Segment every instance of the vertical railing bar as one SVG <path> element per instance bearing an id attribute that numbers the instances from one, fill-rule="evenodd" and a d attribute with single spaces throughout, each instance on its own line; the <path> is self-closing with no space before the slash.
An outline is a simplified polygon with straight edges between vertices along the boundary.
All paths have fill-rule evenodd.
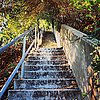
<path id="1" fill-rule="evenodd" d="M 22 58 L 25 54 L 26 42 L 26 35 L 23 40 L 23 47 Z M 24 62 L 22 63 L 21 72 L 21 78 L 23 78 L 24 72 Z"/>
<path id="2" fill-rule="evenodd" d="M 37 38 L 36 34 L 37 36 L 36 31 L 36 25 L 35 28 L 35 49 L 37 47 L 36 43 L 37 41 L 36 36 Z"/>
<path id="3" fill-rule="evenodd" d="M 38 41 L 37 48 L 39 48 L 39 42 L 40 36 L 39 38 L 40 32 L 38 32 Z"/>
<path id="4" fill-rule="evenodd" d="M 41 42 L 42 40 L 41 45 L 43 41 L 43 34 L 45 30 L 42 30 L 41 35 Z"/>

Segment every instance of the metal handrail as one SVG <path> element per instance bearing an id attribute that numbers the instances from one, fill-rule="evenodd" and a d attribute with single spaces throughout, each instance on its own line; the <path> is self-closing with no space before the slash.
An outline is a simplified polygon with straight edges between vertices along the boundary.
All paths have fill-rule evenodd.
<path id="1" fill-rule="evenodd" d="M 23 55 L 21 59 L 14 70 L 4 85 L 0 92 L 0 98 L 1 98 L 9 85 L 14 77 L 18 71 L 21 65 L 24 61 L 25 58 L 34 44 L 34 41 L 33 41 L 30 46 L 26 52 L 24 56 Z"/>
<path id="2" fill-rule="evenodd" d="M 12 73 L 9 77 L 8 79 L 2 88 L 0 92 L 0 98 L 1 98 L 8 87 L 11 82 L 18 71 L 20 67 L 21 67 L 21 78 L 23 78 L 24 68 L 24 60 L 27 55 L 31 49 L 34 44 L 36 49 L 37 48 L 37 44 L 35 43 L 37 43 L 36 39 L 37 41 L 36 37 L 37 39 L 36 34 L 36 26 L 33 28 L 29 30 L 24 32 L 24 33 L 13 40 L 8 44 L 1 48 L 0 49 L 0 53 L 1 53 L 5 50 L 12 45 L 17 41 L 23 37 L 24 37 L 23 42 L 23 54 L 21 59 L 15 68 Z M 31 44 L 26 52 L 25 51 L 26 39 L 26 35 L 30 33 L 35 27 L 35 30 L 35 38 Z M 43 34 L 44 30 L 43 32 L 43 29 L 41 34 Z M 22 65 L 22 68 L 21 66 Z"/>
<path id="3" fill-rule="evenodd" d="M 4 49 L 5 50 L 11 46 L 17 41 L 23 37 L 30 33 L 30 31 L 34 30 L 33 29 L 32 27 L 30 30 L 26 31 L 22 34 L 11 41 L 11 42 L 0 48 L 0 55 L 3 51 L 4 53 Z"/>
<path id="4" fill-rule="evenodd" d="M 5 50 L 15 43 L 16 42 L 23 37 L 24 37 L 23 42 L 23 54 L 21 59 L 12 73 L 9 77 L 8 79 L 0 91 L 0 98 L 1 98 L 8 87 L 14 77 L 18 71 L 21 65 L 23 65 L 24 60 L 27 55 L 34 44 L 34 39 L 33 41 L 25 53 L 26 38 L 26 34 L 27 36 L 34 28 L 29 29 L 31 30 L 26 31 L 21 35 L 14 39 L 9 43 L 5 45 L 5 46 L 0 48 L 0 53 L 4 52 L 4 50 Z M 23 70 L 22 69 L 22 71 L 23 71 Z"/>

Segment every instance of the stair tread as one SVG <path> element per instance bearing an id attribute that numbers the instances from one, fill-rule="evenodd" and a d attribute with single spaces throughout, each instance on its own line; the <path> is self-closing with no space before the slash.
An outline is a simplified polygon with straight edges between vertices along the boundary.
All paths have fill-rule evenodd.
<path id="1" fill-rule="evenodd" d="M 35 71 L 42 70 L 49 71 L 52 70 L 50 71 L 55 70 L 57 71 L 62 70 L 71 70 L 69 65 L 67 66 L 26 66 L 24 67 L 25 71 Z"/>
<path id="2" fill-rule="evenodd" d="M 67 61 L 67 59 L 65 58 L 43 58 L 39 57 L 41 58 L 37 57 L 39 58 L 33 58 L 35 57 L 32 58 L 31 56 L 30 58 L 26 58 L 26 61 L 31 60 L 31 61 L 35 60 L 36 61 L 40 60 L 49 61 Z"/>
<path id="3" fill-rule="evenodd" d="M 39 49 L 32 49 L 32 51 L 63 51 L 63 49 L 57 49 L 55 48 L 56 49 L 51 48 L 53 49 L 47 48 L 41 48 Z"/>
<path id="4" fill-rule="evenodd" d="M 44 48 L 34 49 L 34 48 L 31 50 L 51 50 L 49 51 L 54 50 L 63 50 L 62 46 L 61 48 Z"/>
<path id="5" fill-rule="evenodd" d="M 32 92 L 37 91 L 70 91 L 68 92 L 73 91 L 80 91 L 78 92 L 82 91 L 78 88 L 65 89 L 64 88 L 62 89 L 63 88 L 59 89 L 46 89 L 43 88 L 39 89 L 22 89 L 10 90 L 8 91 L 24 91 L 22 92 L 28 91 Z"/>
<path id="6" fill-rule="evenodd" d="M 46 54 L 44 53 L 48 54 L 46 53 L 51 54 L 57 54 L 61 53 L 65 54 L 64 51 L 30 51 L 30 55 L 31 53 L 34 54 L 38 53 L 41 54 Z"/>
<path id="7" fill-rule="evenodd" d="M 60 54 L 60 55 L 65 53 L 63 52 L 31 52 L 27 54 L 30 54 L 28 55 L 35 54 L 33 55 L 37 54 L 44 55 L 42 54 L 46 55 L 45 54 L 51 55 Z"/>
<path id="8" fill-rule="evenodd" d="M 50 78 L 74 78 L 74 77 L 73 73 L 68 71 L 69 72 L 25 72 L 24 74 L 24 78 L 29 79 L 27 78 L 34 79 L 39 79 L 44 78 L 42 79 L 47 78 L 45 79 Z"/>
<path id="9" fill-rule="evenodd" d="M 65 70 L 67 69 L 62 70 L 58 69 L 60 70 L 26 70 L 23 72 L 37 72 L 35 73 L 40 72 L 48 72 L 46 73 L 51 72 L 64 72 L 68 71 L 67 72 L 72 70 Z"/>
<path id="10" fill-rule="evenodd" d="M 67 68 L 68 64 L 64 64 L 58 65 L 51 65 L 53 64 L 49 65 L 51 64 L 47 65 L 39 65 L 41 64 L 37 65 L 32 65 L 34 64 L 30 65 L 32 64 L 28 65 L 30 64 L 25 64 L 25 66 L 66 66 Z"/>
<path id="11" fill-rule="evenodd" d="M 34 56 L 36 55 L 30 55 L 32 56 L 29 55 L 28 57 L 43 57 L 48 58 L 46 57 L 51 57 L 51 55 L 44 56 L 42 55 Z M 53 55 L 52 58 L 54 58 L 58 57 L 59 58 L 64 57 L 65 59 L 65 56 L 61 55 Z"/>
<path id="12" fill-rule="evenodd" d="M 67 62 L 65 58 L 65 60 L 53 60 L 47 59 L 49 60 L 45 60 L 39 59 L 41 60 L 25 60 L 27 61 L 31 61 L 35 62 L 36 61 L 43 62 L 47 61 L 50 62 L 54 62 L 52 61 L 56 62 L 54 61 L 59 62 L 65 61 L 66 62 Z"/>
<path id="13" fill-rule="evenodd" d="M 44 74 L 44 72 L 46 73 L 55 72 L 53 73 L 58 72 L 67 72 L 65 73 L 69 72 L 73 72 L 70 70 L 49 70 L 51 71 L 45 70 L 41 70 L 33 71 L 35 70 L 31 71 L 25 71 L 23 72 L 28 72 L 32 73 L 30 72 L 35 73 L 39 73 L 37 72 L 42 73 L 43 72 Z"/>
<path id="14" fill-rule="evenodd" d="M 66 55 L 62 53 L 60 54 L 58 53 L 54 54 L 50 53 L 52 54 L 48 53 L 43 53 L 45 54 L 39 53 L 34 53 L 36 54 L 32 53 L 28 53 L 28 55 L 35 55 L 39 56 L 42 55 L 46 55 L 55 56 L 55 55 L 59 56 L 63 55 L 61 56 L 65 56 Z"/>
<path id="15" fill-rule="evenodd" d="M 47 49 L 46 51 L 46 49 L 42 50 L 38 49 L 39 50 L 32 50 L 29 52 L 64 52 L 64 50 L 62 49 L 58 50 L 60 49 L 56 50 L 51 50 Z"/>
<path id="16" fill-rule="evenodd" d="M 45 79 L 47 78 L 42 79 L 44 78 L 40 79 L 28 79 L 22 78 L 24 79 L 13 79 L 16 80 L 23 80 L 21 81 L 26 80 L 24 81 L 29 80 L 27 81 L 31 80 L 29 81 L 36 80 L 59 80 L 57 81 L 62 80 L 68 81 L 73 80 L 77 80 L 74 78 L 58 78 L 60 79 L 56 78 L 51 78 Z"/>

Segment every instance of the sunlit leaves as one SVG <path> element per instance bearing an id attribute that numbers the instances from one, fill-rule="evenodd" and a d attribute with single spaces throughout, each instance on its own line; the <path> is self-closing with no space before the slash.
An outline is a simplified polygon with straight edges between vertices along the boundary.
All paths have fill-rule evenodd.
<path id="1" fill-rule="evenodd" d="M 5 19 L 7 19 L 7 21 L 4 21 L 4 19 L 0 18 L 0 24 L 1 26 L 3 21 L 4 22 L 6 23 L 6 28 L 5 26 L 3 32 L 6 34 L 10 33 L 12 38 L 13 37 L 17 36 L 17 35 L 22 33 L 34 24 L 38 18 L 42 19 L 46 19 L 46 21 L 50 21 L 50 18 L 52 18 L 56 19 L 60 21 L 62 21 L 67 24 L 78 29 L 78 27 L 81 31 L 85 29 L 89 29 L 91 31 L 89 27 L 93 27 L 93 29 L 97 27 L 94 27 L 98 21 L 98 17 L 100 14 L 99 15 L 100 7 L 100 3 L 99 5 L 100 0 L 13 0 L 13 3 L 10 4 L 12 5 L 10 11 L 6 9 L 5 10 Z M 6 1 L 6 5 L 11 3 L 8 1 L 10 0 L 4 0 Z M 43 22 L 46 27 L 48 23 L 45 23 L 45 21 Z M 6 6 L 6 8 L 8 7 L 9 9 L 9 6 Z M 42 26 L 44 25 L 39 25 Z"/>
<path id="2" fill-rule="evenodd" d="M 44 28 L 43 27 L 47 29 L 49 29 L 51 25 L 50 25 L 49 21 L 48 21 L 45 19 L 40 19 L 39 22 L 40 23 L 39 26 L 40 28 Z"/>
<path id="3" fill-rule="evenodd" d="M 8 43 L 10 41 L 14 38 L 18 36 L 18 35 L 23 33 L 25 30 L 29 29 L 29 27 L 32 27 L 34 23 L 35 17 L 34 18 L 31 14 L 29 17 L 27 9 L 28 6 L 25 4 L 24 0 L 20 0 L 16 1 L 14 0 L 13 4 L 14 3 L 12 8 L 11 11 L 9 11 L 5 9 L 4 16 L 0 17 L 0 25 L 1 25 L 5 23 L 5 26 L 3 25 L 2 34 L 0 34 L 0 40 L 3 39 L 2 42 L 3 40 L 4 44 Z M 9 4 L 9 0 L 5 2 L 7 3 L 5 4 Z"/>

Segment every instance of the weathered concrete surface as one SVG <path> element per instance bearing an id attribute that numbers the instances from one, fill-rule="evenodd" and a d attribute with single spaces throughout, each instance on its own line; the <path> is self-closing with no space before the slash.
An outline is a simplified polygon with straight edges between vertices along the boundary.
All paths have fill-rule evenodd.
<path id="1" fill-rule="evenodd" d="M 62 71 L 64 72 L 60 71 L 40 71 L 42 72 L 36 71 L 38 72 L 32 71 L 25 71 L 24 74 L 24 78 L 29 79 L 37 79 L 35 78 L 39 79 L 46 78 L 44 79 L 58 78 L 74 78 L 74 76 L 71 71 Z"/>
<path id="2" fill-rule="evenodd" d="M 78 86 L 75 78 L 73 74 L 72 70 L 68 64 L 68 61 L 64 60 L 66 59 L 61 59 L 62 57 L 61 51 L 63 51 L 63 57 L 66 58 L 64 52 L 62 48 L 56 48 L 52 49 L 54 48 L 50 49 L 45 49 L 41 51 L 40 49 L 37 51 L 32 51 L 36 53 L 36 54 L 40 52 L 38 59 L 40 56 L 40 59 L 37 60 L 37 56 L 34 60 L 27 59 L 25 65 L 24 75 L 23 79 L 16 79 L 14 82 L 14 90 L 9 90 L 8 96 L 8 100 L 81 100 L 81 92 Z M 56 56 L 57 60 L 55 59 L 52 60 L 53 57 L 54 59 Z M 58 53 L 57 55 L 57 52 L 60 49 L 61 49 Z M 31 55 L 32 58 L 35 55 Z M 45 60 L 41 58 L 43 58 L 44 55 Z M 60 60 L 57 59 L 60 57 Z M 47 55 L 44 54 L 47 53 Z"/>
<path id="3" fill-rule="evenodd" d="M 20 90 L 10 90 L 8 96 L 8 100 L 81 100 L 80 90 L 78 89 L 35 89 L 33 90 L 34 89 L 29 90 L 31 89 L 27 90 L 23 89 L 25 90 L 18 89 Z"/>
<path id="4" fill-rule="evenodd" d="M 61 38 L 60 36 L 59 40 L 60 38 L 60 42 L 59 46 L 60 44 L 64 49 L 66 56 L 67 57 L 70 64 L 77 80 L 79 86 L 82 92 L 87 92 L 88 90 L 88 76 L 87 69 L 89 65 L 90 65 L 93 58 L 90 56 L 90 52 L 91 54 L 94 50 L 94 45 L 97 45 L 97 41 L 93 41 L 90 39 L 88 39 L 87 35 L 81 32 L 66 25 L 62 25 L 60 33 Z"/>
<path id="5" fill-rule="evenodd" d="M 46 79 L 45 78 L 43 79 L 39 80 L 41 79 L 26 79 L 22 80 L 18 79 L 14 81 L 15 83 L 14 84 L 14 88 L 17 89 L 21 88 L 22 89 L 37 89 L 41 88 L 48 89 L 54 89 L 58 88 L 61 89 L 65 89 L 76 88 L 76 90 L 78 86 L 77 85 L 75 78 L 63 79 L 58 79 L 60 80 L 56 79 L 50 79 L 52 80 Z"/>

